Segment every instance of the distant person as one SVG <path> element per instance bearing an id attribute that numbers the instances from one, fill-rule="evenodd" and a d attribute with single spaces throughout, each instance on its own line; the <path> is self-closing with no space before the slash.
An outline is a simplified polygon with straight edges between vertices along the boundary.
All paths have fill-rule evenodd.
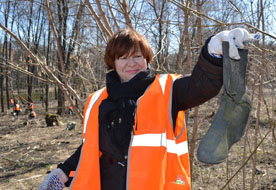
<path id="1" fill-rule="evenodd" d="M 19 101 L 16 101 L 13 108 L 15 109 L 13 109 L 14 115 L 14 116 L 18 116 L 21 111 Z"/>
<path id="2" fill-rule="evenodd" d="M 34 105 L 33 101 L 31 101 L 27 103 L 29 113 L 28 116 L 29 119 L 33 119 L 36 118 L 37 114 L 36 113 L 33 109 L 34 109 Z"/>
<path id="3" fill-rule="evenodd" d="M 176 74 L 155 74 L 150 67 L 153 57 L 153 52 L 146 38 L 131 29 L 123 29 L 113 35 L 107 44 L 104 57 L 105 63 L 110 72 L 106 73 L 106 87 L 99 90 L 90 95 L 85 106 L 83 130 L 83 142 L 72 156 L 63 163 L 59 164 L 57 169 L 48 174 L 40 186 L 39 190 L 61 189 L 65 186 L 70 186 L 70 189 L 77 190 L 89 189 L 94 190 L 173 190 L 180 189 L 191 190 L 191 184 L 187 132 L 184 115 L 184 110 L 201 104 L 217 95 L 222 87 L 223 80 L 222 57 L 222 38 L 217 35 L 210 37 L 202 48 L 200 55 L 191 75 L 183 77 Z M 220 41 L 214 45 L 217 51 L 209 52 L 210 44 L 215 40 Z M 231 36 L 224 32 L 224 37 L 235 44 L 234 37 L 240 36 Z M 230 51 L 237 52 L 237 47 L 231 46 Z M 241 43 L 247 40 L 237 38 Z"/>
<path id="4" fill-rule="evenodd" d="M 34 104 L 32 100 L 31 102 L 29 102 L 27 103 L 28 107 L 28 110 L 31 112 L 34 108 Z"/>
<path id="5" fill-rule="evenodd" d="M 32 110 L 33 111 L 30 111 L 29 115 L 29 119 L 33 119 L 36 118 L 37 115 L 36 112 Z"/>
<path id="6" fill-rule="evenodd" d="M 68 113 L 69 115 L 73 115 L 73 108 L 74 107 L 70 106 L 68 108 Z"/>

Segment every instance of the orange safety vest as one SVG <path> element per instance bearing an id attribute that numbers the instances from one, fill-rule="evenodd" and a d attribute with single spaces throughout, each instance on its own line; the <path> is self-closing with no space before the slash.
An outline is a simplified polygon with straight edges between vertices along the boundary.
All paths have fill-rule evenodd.
<path id="1" fill-rule="evenodd" d="M 20 105 L 16 103 L 14 109 L 16 111 L 20 111 Z"/>
<path id="2" fill-rule="evenodd" d="M 29 103 L 29 109 L 33 109 L 34 108 L 34 104 L 32 103 L 33 102 Z"/>
<path id="3" fill-rule="evenodd" d="M 135 117 L 135 122 L 131 139 L 128 156 L 127 175 L 127 190 L 190 190 L 191 186 L 187 134 L 184 116 L 184 111 L 180 111 L 177 117 L 175 129 L 173 131 L 173 120 L 171 114 L 171 104 L 172 100 L 171 93 L 174 80 L 179 77 L 178 75 L 164 74 L 162 75 L 157 75 L 155 79 L 142 96 L 136 101 L 137 109 Z M 77 168 L 69 189 L 78 190 L 101 190 L 100 175 L 100 166 L 99 161 L 101 154 L 99 147 L 99 127 L 98 122 L 99 106 L 104 99 L 108 96 L 106 87 L 91 94 L 87 101 L 84 112 L 83 129 L 83 144 L 79 161 Z"/>

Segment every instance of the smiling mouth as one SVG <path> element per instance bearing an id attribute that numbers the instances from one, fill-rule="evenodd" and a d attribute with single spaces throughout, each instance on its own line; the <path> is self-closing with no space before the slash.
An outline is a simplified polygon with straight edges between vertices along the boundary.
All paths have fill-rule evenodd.
<path id="1" fill-rule="evenodd" d="M 131 70 L 127 71 L 127 73 L 131 74 L 135 74 L 140 70 Z"/>

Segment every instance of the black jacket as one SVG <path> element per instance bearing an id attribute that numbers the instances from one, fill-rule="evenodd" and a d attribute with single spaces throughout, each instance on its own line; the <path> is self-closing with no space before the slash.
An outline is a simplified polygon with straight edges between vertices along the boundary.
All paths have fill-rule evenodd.
<path id="1" fill-rule="evenodd" d="M 175 124 L 176 117 L 179 110 L 185 110 L 201 104 L 205 102 L 218 94 L 221 88 L 223 82 L 222 80 L 223 76 L 222 67 L 222 59 L 215 58 L 209 55 L 207 48 L 207 45 L 210 39 L 209 38 L 203 47 L 197 63 L 194 68 L 191 75 L 178 79 L 174 82 L 173 89 L 173 94 L 172 111 L 173 121 Z M 114 159 L 108 156 L 102 156 L 101 160 L 101 166 L 112 166 L 112 168 L 109 167 L 107 170 L 101 171 L 101 175 L 108 176 L 112 176 L 112 178 L 106 179 L 105 188 L 102 184 L 102 190 L 106 190 L 111 189 L 118 190 L 125 189 L 126 171 L 126 167 L 116 164 L 114 166 Z M 81 144 L 80 146 L 72 156 L 63 163 L 58 165 L 58 168 L 61 168 L 65 173 L 68 177 L 71 170 L 76 170 L 80 155 L 82 146 Z M 70 178 L 68 182 L 64 185 L 68 186 L 70 185 L 72 178 Z"/>

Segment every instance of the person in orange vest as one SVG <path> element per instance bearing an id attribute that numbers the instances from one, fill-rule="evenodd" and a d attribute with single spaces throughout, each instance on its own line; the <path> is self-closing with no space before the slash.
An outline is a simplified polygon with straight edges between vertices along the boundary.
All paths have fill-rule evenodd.
<path id="1" fill-rule="evenodd" d="M 29 114 L 29 119 L 33 119 L 36 118 L 37 115 L 35 111 L 33 110 L 31 110 Z"/>
<path id="2" fill-rule="evenodd" d="M 73 107 L 72 106 L 68 106 L 68 113 L 69 115 L 73 115 Z"/>
<path id="3" fill-rule="evenodd" d="M 21 111 L 19 101 L 16 101 L 14 105 L 13 112 L 14 110 L 14 115 L 17 116 L 18 116 Z"/>
<path id="4" fill-rule="evenodd" d="M 34 108 L 34 104 L 32 100 L 31 102 L 28 102 L 28 108 L 30 112 L 32 112 Z"/>
<path id="5" fill-rule="evenodd" d="M 64 163 L 60 163 L 55 170 L 48 174 L 39 187 L 40 190 L 61 189 L 65 186 L 69 186 L 74 190 L 142 190 L 173 190 L 178 189 L 191 190 L 191 182 L 187 136 L 184 114 L 184 110 L 201 104 L 217 95 L 221 88 L 223 80 L 221 52 L 213 55 L 209 52 L 211 41 L 217 39 L 216 35 L 207 39 L 191 75 L 183 77 L 176 74 L 154 74 L 150 66 L 153 58 L 153 52 L 146 38 L 131 29 L 122 29 L 113 35 L 107 44 L 104 59 L 106 66 L 109 71 L 106 75 L 106 86 L 90 95 L 84 108 L 83 142 L 75 152 Z M 229 36 L 228 42 L 234 39 Z"/>
<path id="6" fill-rule="evenodd" d="M 29 112 L 28 118 L 31 119 L 32 119 L 36 118 L 37 114 L 36 113 L 33 109 L 34 109 L 34 105 L 33 101 L 31 101 L 27 103 Z"/>

